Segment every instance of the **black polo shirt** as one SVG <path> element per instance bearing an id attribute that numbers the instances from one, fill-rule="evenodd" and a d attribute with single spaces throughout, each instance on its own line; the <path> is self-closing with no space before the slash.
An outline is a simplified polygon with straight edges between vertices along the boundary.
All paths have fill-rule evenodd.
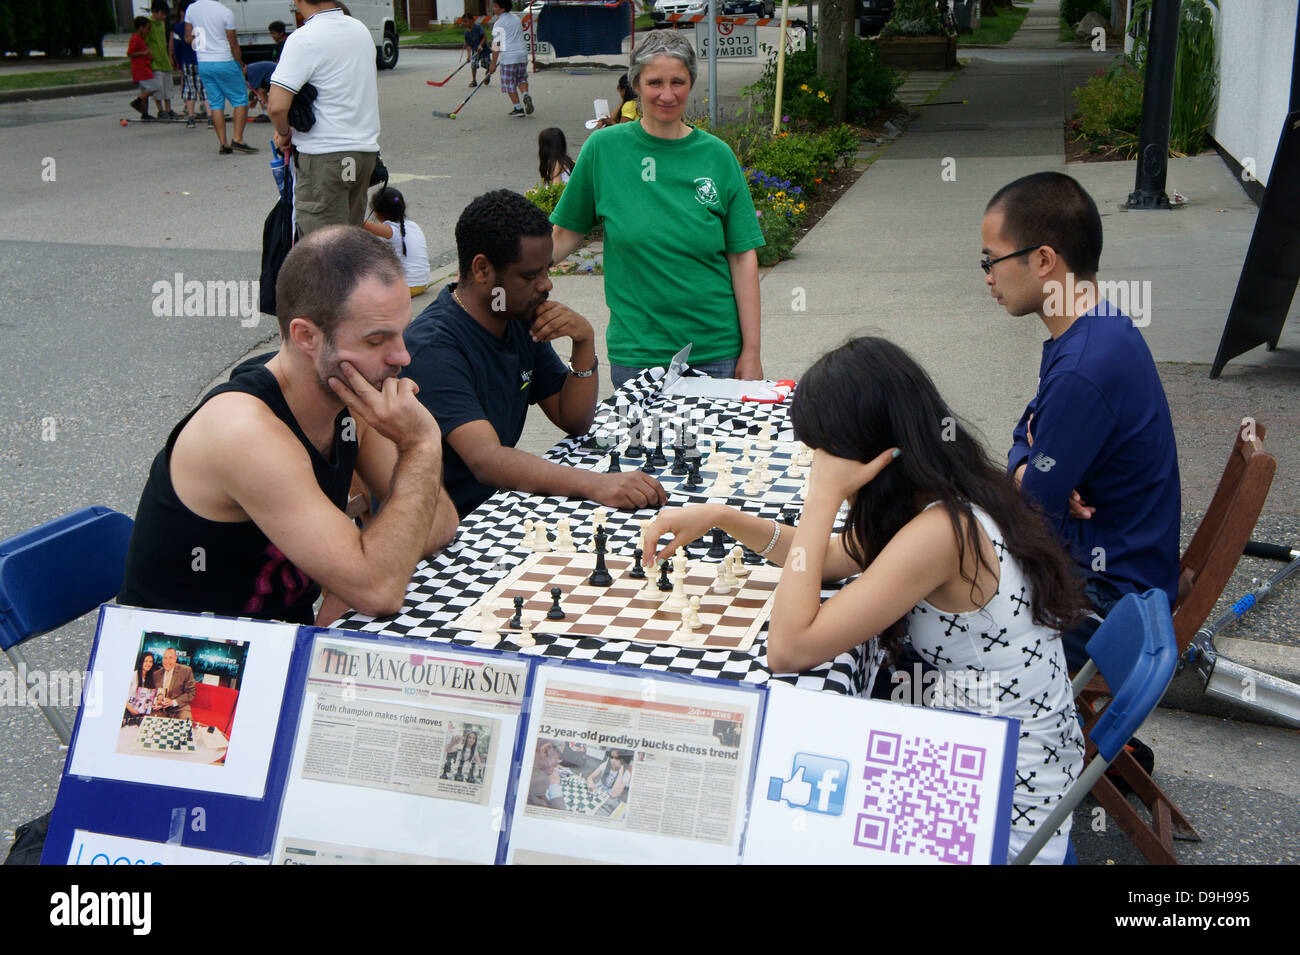
<path id="1" fill-rule="evenodd" d="M 514 447 L 522 434 L 529 405 L 543 401 L 561 390 L 569 372 L 549 342 L 533 343 L 527 324 L 508 321 L 504 339 L 492 335 L 459 306 L 453 296 L 454 284 L 444 287 L 438 296 L 407 328 L 404 339 L 412 360 L 402 374 L 419 384 L 419 398 L 435 417 L 444 437 L 444 485 L 461 518 L 481 504 L 498 489 L 481 484 L 447 441 L 445 436 L 466 423 L 484 419 L 492 425 L 502 446 Z"/>

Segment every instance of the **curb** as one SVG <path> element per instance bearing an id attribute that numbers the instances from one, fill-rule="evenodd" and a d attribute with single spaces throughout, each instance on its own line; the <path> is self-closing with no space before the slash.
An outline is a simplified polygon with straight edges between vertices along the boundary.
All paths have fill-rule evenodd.
<path id="1" fill-rule="evenodd" d="M 129 79 L 46 87 L 38 87 L 21 90 L 0 90 L 0 103 L 8 103 L 45 100 L 82 95 L 90 95 L 113 92 L 128 92 L 136 89 L 136 83 Z"/>

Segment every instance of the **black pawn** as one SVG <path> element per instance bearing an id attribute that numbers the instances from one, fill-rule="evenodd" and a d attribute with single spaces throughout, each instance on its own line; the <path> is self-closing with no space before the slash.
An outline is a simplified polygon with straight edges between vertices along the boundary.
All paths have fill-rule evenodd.
<path id="1" fill-rule="evenodd" d="M 615 449 L 610 451 L 609 456 L 609 465 L 607 469 L 607 473 L 621 473 L 619 452 Z"/>
<path id="2" fill-rule="evenodd" d="M 748 548 L 743 548 L 742 558 L 742 562 L 746 564 L 756 565 L 765 563 L 764 558 Z"/>
<path id="3" fill-rule="evenodd" d="M 686 460 L 683 447 L 678 446 L 674 446 L 673 451 L 674 455 L 674 459 L 670 473 L 677 476 L 686 475 L 689 470 Z"/>
<path id="4" fill-rule="evenodd" d="M 715 559 L 724 559 L 728 552 L 725 544 L 726 536 L 721 528 L 714 528 L 712 535 L 711 544 L 707 552 L 707 557 Z"/>
<path id="5" fill-rule="evenodd" d="M 657 467 L 662 467 L 667 466 L 668 462 L 663 450 L 662 428 L 656 429 L 656 446 L 647 461 Z"/>
<path id="6" fill-rule="evenodd" d="M 609 574 L 605 559 L 607 536 L 602 525 L 595 531 L 594 545 L 596 558 L 595 567 L 589 579 L 589 585 L 603 587 L 610 586 L 613 582 L 612 576 Z"/>
<path id="7" fill-rule="evenodd" d="M 658 589 L 662 592 L 669 592 L 673 590 L 673 585 L 669 578 L 669 574 L 672 568 L 672 562 L 669 560 L 664 560 L 661 565 L 659 578 L 657 582 Z"/>
<path id="8" fill-rule="evenodd" d="M 698 490 L 701 486 L 700 461 L 698 457 L 690 458 L 690 462 L 687 477 L 684 486 L 686 490 Z"/>
<path id="9" fill-rule="evenodd" d="M 640 458 L 646 454 L 646 449 L 642 443 L 642 434 L 644 426 L 644 419 L 638 421 L 631 433 L 630 442 L 624 453 L 627 458 Z"/>
<path id="10" fill-rule="evenodd" d="M 552 606 L 547 612 L 546 617 L 550 620 L 563 620 L 566 616 L 560 605 L 560 600 L 562 592 L 560 587 L 556 586 L 551 588 L 550 593 L 552 600 Z"/>
<path id="11" fill-rule="evenodd" d="M 522 629 L 522 613 L 524 602 L 524 598 L 520 596 L 513 597 L 514 614 L 507 624 L 507 629 Z"/>
<path id="12" fill-rule="evenodd" d="M 651 454 L 647 452 L 645 463 L 638 469 L 642 472 L 650 475 L 654 475 L 658 472 L 658 468 L 654 464 Z"/>
<path id="13" fill-rule="evenodd" d="M 646 576 L 642 562 L 644 554 L 641 548 L 637 547 L 633 549 L 633 565 L 629 574 L 630 578 L 638 580 L 644 580 Z"/>

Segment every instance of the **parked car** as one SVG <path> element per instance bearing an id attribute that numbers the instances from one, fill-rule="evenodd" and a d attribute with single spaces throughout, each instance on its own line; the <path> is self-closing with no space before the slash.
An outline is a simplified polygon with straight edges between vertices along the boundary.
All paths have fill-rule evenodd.
<path id="1" fill-rule="evenodd" d="M 774 17 L 776 6 L 775 0 L 723 0 L 719 5 L 722 13 L 726 15 L 743 16 Z"/>
<path id="2" fill-rule="evenodd" d="M 895 0 L 857 0 L 857 12 L 858 35 L 862 37 L 870 37 L 878 35 L 894 13 Z"/>
<path id="3" fill-rule="evenodd" d="M 279 20 L 285 23 L 289 32 L 295 30 L 295 6 L 291 0 L 219 0 L 233 15 L 237 37 L 241 45 L 246 63 L 270 59 L 276 47 L 267 29 L 270 22 Z M 378 69 L 391 69 L 396 66 L 399 55 L 398 35 L 391 2 L 387 0 L 350 0 L 348 7 L 351 15 L 367 26 L 375 43 Z"/>
<path id="4" fill-rule="evenodd" d="M 657 26 L 662 26 L 669 15 L 686 15 L 690 16 L 703 15 L 707 13 L 707 0 L 656 0 L 651 16 Z"/>

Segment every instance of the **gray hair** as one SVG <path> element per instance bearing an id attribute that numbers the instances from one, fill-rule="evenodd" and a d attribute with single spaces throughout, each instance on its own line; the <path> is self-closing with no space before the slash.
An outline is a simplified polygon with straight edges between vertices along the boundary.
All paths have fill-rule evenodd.
<path id="1" fill-rule="evenodd" d="M 678 59 L 687 67 L 692 88 L 697 80 L 696 54 L 687 37 L 673 28 L 650 31 L 644 34 L 637 44 L 630 57 L 628 75 L 629 84 L 635 92 L 643 68 L 659 56 L 666 56 Z"/>

